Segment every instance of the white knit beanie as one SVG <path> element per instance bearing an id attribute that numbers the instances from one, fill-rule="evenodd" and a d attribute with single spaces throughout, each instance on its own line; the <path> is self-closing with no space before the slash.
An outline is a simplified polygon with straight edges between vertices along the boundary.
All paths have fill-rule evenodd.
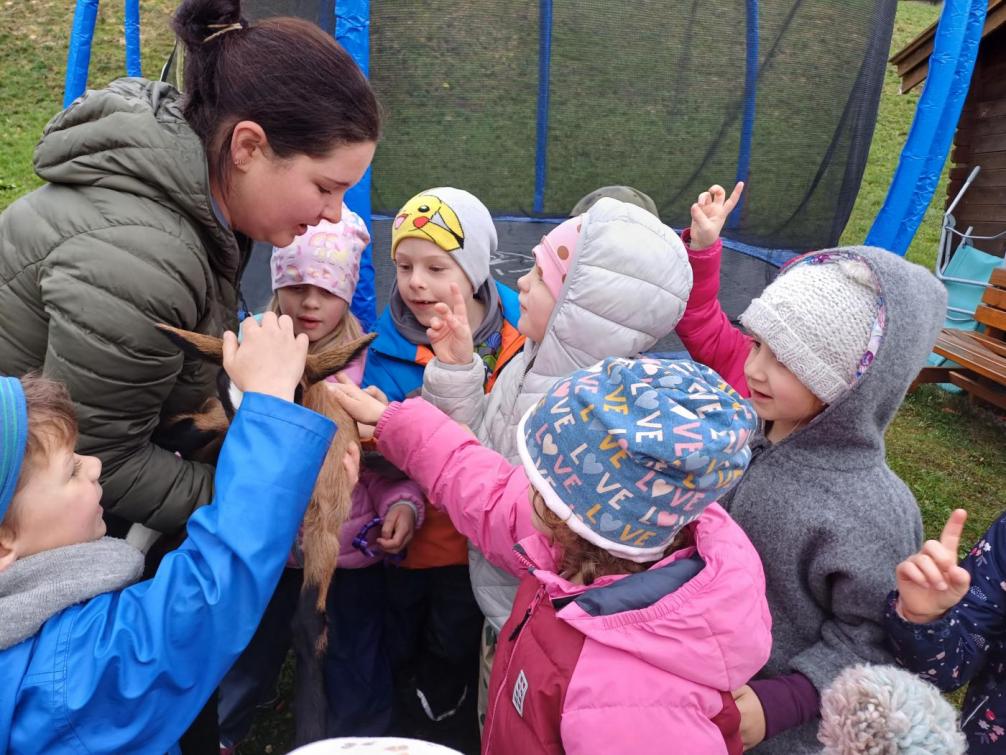
<path id="1" fill-rule="evenodd" d="M 412 237 L 430 241 L 452 256 L 465 273 L 476 292 L 490 278 L 490 260 L 497 248 L 497 234 L 490 212 L 479 199 L 467 191 L 451 187 L 437 187 L 422 192 L 413 197 L 400 209 L 393 222 L 391 255 L 394 260 L 398 244 L 404 239 Z"/>
<path id="2" fill-rule="evenodd" d="M 834 250 L 806 256 L 785 269 L 741 315 L 741 323 L 771 350 L 777 359 L 825 404 L 831 404 L 854 384 L 857 368 L 867 349 L 880 304 L 876 280 L 872 271 L 864 261 Z"/>

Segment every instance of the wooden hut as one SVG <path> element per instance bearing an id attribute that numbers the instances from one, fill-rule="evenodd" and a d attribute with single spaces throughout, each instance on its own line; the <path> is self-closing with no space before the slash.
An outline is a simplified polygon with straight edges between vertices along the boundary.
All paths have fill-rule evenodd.
<path id="1" fill-rule="evenodd" d="M 993 235 L 1006 230 L 1006 0 L 989 0 L 988 11 L 969 91 L 954 138 L 946 204 L 955 198 L 973 167 L 977 165 L 981 167 L 980 173 L 954 211 L 957 229 L 963 230 L 972 225 L 976 235 Z M 919 35 L 891 58 L 901 79 L 901 92 L 905 93 L 923 82 L 927 76 L 936 23 Z M 979 242 L 974 245 L 986 252 L 1002 256 L 1006 253 L 1006 236 L 992 242 Z"/>

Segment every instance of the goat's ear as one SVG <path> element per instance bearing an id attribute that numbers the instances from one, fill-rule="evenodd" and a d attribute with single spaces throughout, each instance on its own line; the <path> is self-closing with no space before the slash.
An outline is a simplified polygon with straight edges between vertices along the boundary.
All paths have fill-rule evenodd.
<path id="1" fill-rule="evenodd" d="M 222 365 L 222 339 L 176 328 L 159 322 L 156 327 L 163 332 L 166 336 L 186 353 L 192 356 L 198 357 L 215 364 Z"/>
<path id="2" fill-rule="evenodd" d="M 315 384 L 334 374 L 343 368 L 365 350 L 370 343 L 376 338 L 376 334 L 371 333 L 347 343 L 334 346 L 316 354 L 308 355 L 305 368 L 305 379 L 308 386 Z"/>

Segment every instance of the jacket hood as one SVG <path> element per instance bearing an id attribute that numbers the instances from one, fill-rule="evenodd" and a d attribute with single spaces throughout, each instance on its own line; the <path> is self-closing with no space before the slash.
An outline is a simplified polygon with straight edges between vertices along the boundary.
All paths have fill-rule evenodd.
<path id="1" fill-rule="evenodd" d="M 549 572 L 534 570 L 534 575 L 545 584 L 562 620 L 594 641 L 631 654 L 664 671 L 714 689 L 733 690 L 747 682 L 768 661 L 771 645 L 771 619 L 765 597 L 765 582 L 761 562 L 745 534 L 718 504 L 712 504 L 691 527 L 696 546 L 681 549 L 644 572 L 628 576 L 600 578 L 586 590 Z M 545 564 L 551 553 L 546 548 L 535 555 Z"/>
<path id="2" fill-rule="evenodd" d="M 609 356 L 632 356 L 649 349 L 660 339 L 672 331 L 683 313 L 692 283 L 692 273 L 684 246 L 678 235 L 652 215 L 636 206 L 603 197 L 584 216 L 574 257 L 541 343 L 527 345 L 529 361 L 534 360 L 529 373 L 554 379 L 594 364 Z"/>
<path id="3" fill-rule="evenodd" d="M 942 284 L 926 269 L 883 249 L 872 247 L 846 247 L 840 250 L 825 250 L 806 257 L 839 253 L 858 258 L 869 266 L 875 275 L 881 301 L 878 323 L 879 341 L 873 342 L 862 363 L 869 364 L 854 386 L 811 421 L 804 429 L 793 434 L 778 444 L 779 449 L 785 448 L 809 466 L 820 466 L 824 457 L 829 467 L 855 469 L 884 449 L 884 432 L 896 413 L 911 383 L 925 363 L 942 326 L 946 310 L 946 291 Z M 835 448 L 835 454 L 821 453 L 826 448 Z"/>
<path id="4" fill-rule="evenodd" d="M 88 91 L 49 122 L 35 151 L 34 162 L 36 173 L 51 184 L 97 186 L 152 199 L 188 216 L 204 231 L 213 245 L 223 251 L 210 256 L 213 266 L 229 280 L 236 281 L 241 257 L 234 234 L 217 220 L 212 208 L 207 160 L 202 144 L 182 115 L 180 93 L 168 84 L 136 78 L 124 78 L 113 82 L 105 89 Z"/>

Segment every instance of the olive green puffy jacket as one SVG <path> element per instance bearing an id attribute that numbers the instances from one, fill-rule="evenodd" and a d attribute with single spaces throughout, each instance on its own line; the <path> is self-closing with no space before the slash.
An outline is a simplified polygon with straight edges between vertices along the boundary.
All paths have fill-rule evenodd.
<path id="1" fill-rule="evenodd" d="M 35 151 L 35 170 L 48 184 L 15 201 L 0 216 L 0 373 L 19 375 L 37 369 L 67 385 L 76 406 L 80 429 L 78 451 L 102 459 L 103 506 L 114 514 L 165 532 L 181 527 L 195 507 L 211 500 L 213 469 L 181 459 L 150 441 L 162 417 L 196 409 L 213 392 L 216 369 L 185 357 L 153 327 L 156 321 L 215 335 L 236 325 L 237 285 L 249 246 L 218 221 L 211 205 L 206 157 L 200 141 L 182 117 L 178 92 L 167 84 L 123 78 L 103 90 L 89 92 L 49 122 Z"/>

